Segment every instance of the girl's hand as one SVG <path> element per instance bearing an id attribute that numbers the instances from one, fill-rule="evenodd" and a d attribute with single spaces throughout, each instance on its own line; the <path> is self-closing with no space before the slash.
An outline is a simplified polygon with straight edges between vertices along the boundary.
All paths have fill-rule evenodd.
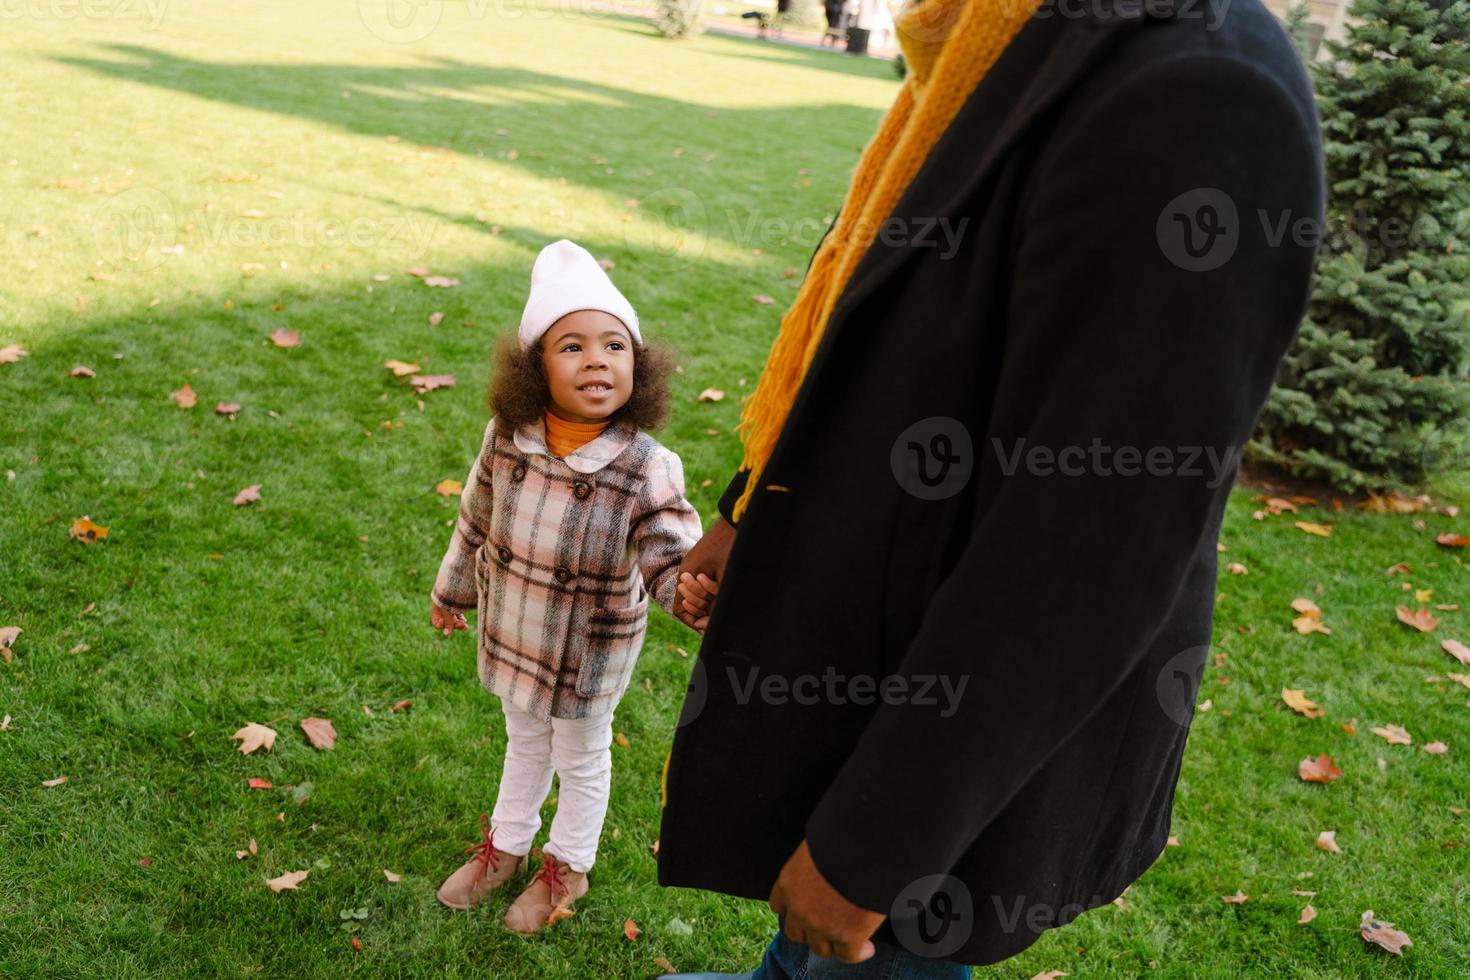
<path id="1" fill-rule="evenodd" d="M 718 581 L 722 579 L 724 570 L 737 529 L 721 516 L 686 555 L 680 566 L 679 573 L 680 584 L 675 609 L 676 616 L 693 630 L 703 633 L 707 627 Z M 711 585 L 703 590 L 707 593 L 703 613 L 697 612 L 686 604 L 684 581 L 699 581 L 698 575 Z"/>
<path id="2" fill-rule="evenodd" d="M 702 572 L 696 573 L 680 572 L 677 591 L 682 609 L 680 618 L 693 628 L 702 633 L 707 625 L 709 616 L 718 591 L 718 582 Z"/>
<path id="3" fill-rule="evenodd" d="M 449 636 L 453 631 L 469 629 L 464 613 L 457 611 L 445 610 L 431 600 L 431 624 L 435 630 L 441 630 L 445 636 Z"/>

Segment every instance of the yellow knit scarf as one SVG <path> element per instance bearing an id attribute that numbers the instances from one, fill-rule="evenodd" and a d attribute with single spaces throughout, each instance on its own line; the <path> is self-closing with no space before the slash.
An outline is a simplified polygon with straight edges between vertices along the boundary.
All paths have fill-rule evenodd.
<path id="1" fill-rule="evenodd" d="M 754 391 L 744 405 L 738 427 L 745 448 L 741 468 L 749 470 L 748 481 L 732 512 L 738 522 L 754 491 L 834 307 L 858 263 L 930 151 L 984 75 L 1040 4 L 1040 0 L 923 0 L 904 9 L 895 19 L 895 29 L 909 69 L 907 79 L 858 163 L 836 223 L 821 244 L 791 308 L 786 313 Z"/>

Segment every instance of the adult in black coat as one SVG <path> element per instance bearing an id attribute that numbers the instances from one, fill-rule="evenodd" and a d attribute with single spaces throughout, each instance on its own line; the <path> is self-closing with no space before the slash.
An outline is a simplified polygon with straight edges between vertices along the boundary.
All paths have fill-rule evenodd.
<path id="1" fill-rule="evenodd" d="M 934 149 L 840 298 L 738 531 L 730 509 L 748 474 L 738 472 L 721 500 L 721 517 L 681 570 L 711 574 L 722 584 L 706 619 L 693 604 L 680 613 L 706 629 L 671 752 L 659 858 L 659 882 L 772 901 L 789 938 L 848 963 L 872 954 L 870 939 L 925 957 L 982 965 L 1014 956 L 1048 930 L 1116 897 L 1160 856 L 1213 623 L 1220 523 L 1240 456 L 1305 307 L 1324 207 L 1320 135 L 1308 77 L 1284 31 L 1258 0 L 1112 6 L 1095 2 L 1044 6 L 1008 46 Z"/>

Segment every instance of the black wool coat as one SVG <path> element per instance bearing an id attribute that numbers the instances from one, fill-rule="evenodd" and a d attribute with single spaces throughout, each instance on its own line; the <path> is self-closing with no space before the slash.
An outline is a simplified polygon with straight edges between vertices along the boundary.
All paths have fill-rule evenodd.
<path id="1" fill-rule="evenodd" d="M 1324 207 L 1321 141 L 1308 77 L 1282 28 L 1257 0 L 1219 4 L 1180 0 L 1139 10 L 1084 3 L 1045 7 L 1013 40 L 932 152 L 841 296 L 737 534 L 688 690 L 667 773 L 658 880 L 762 900 L 803 838 L 820 872 L 851 902 L 890 916 L 874 938 L 929 956 L 982 965 L 1015 955 L 1048 930 L 1116 897 L 1160 856 L 1212 629 L 1220 522 L 1240 456 L 1305 307 Z M 720 504 L 726 515 L 747 474 L 739 472 Z"/>

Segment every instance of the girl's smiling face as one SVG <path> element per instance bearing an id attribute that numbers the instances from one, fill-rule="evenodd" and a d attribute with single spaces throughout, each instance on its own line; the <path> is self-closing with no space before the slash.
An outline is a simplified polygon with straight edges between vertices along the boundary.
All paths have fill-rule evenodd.
<path id="1" fill-rule="evenodd" d="M 580 310 L 566 315 L 554 323 L 543 336 L 542 360 L 550 391 L 553 413 L 567 421 L 583 423 L 600 422 L 622 407 L 632 395 L 634 356 L 630 332 L 618 317 L 599 310 Z"/>

